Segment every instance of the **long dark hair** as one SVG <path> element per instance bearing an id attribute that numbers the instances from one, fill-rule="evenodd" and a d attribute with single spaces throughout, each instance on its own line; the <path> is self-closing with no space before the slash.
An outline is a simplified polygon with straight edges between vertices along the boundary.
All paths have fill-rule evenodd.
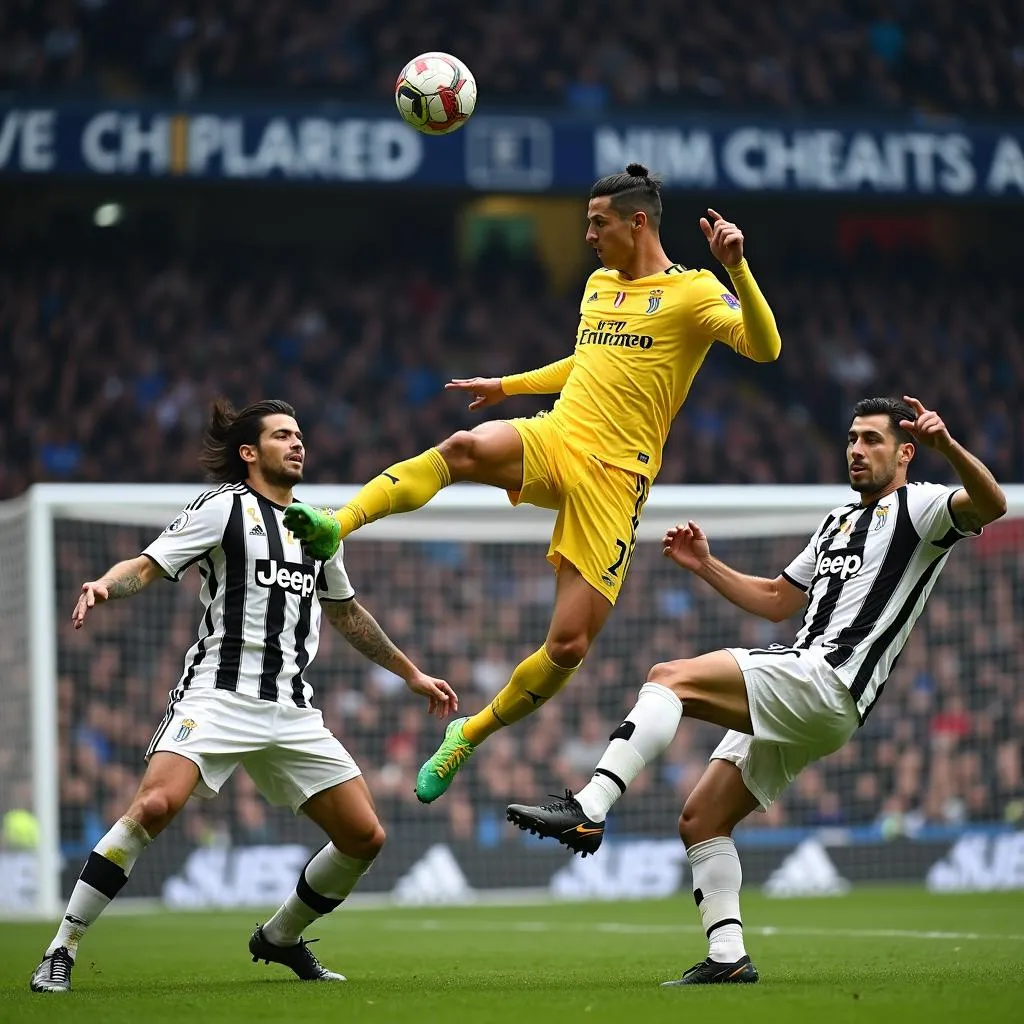
<path id="1" fill-rule="evenodd" d="M 238 452 L 242 445 L 257 445 L 263 428 L 263 420 L 267 415 L 282 414 L 295 417 L 295 409 L 283 400 L 263 400 L 236 411 L 227 398 L 218 397 L 212 403 L 209 423 L 205 432 L 199 461 L 210 480 L 223 483 L 240 483 L 248 479 L 249 467 Z"/>

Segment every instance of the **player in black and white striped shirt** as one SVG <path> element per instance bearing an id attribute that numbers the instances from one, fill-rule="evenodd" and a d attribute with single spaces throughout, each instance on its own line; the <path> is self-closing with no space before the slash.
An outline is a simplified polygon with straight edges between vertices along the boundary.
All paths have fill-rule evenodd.
<path id="1" fill-rule="evenodd" d="M 733 648 L 653 667 L 632 711 L 614 733 L 590 783 L 578 794 L 543 806 L 509 805 L 509 819 L 585 854 L 595 852 L 601 843 L 607 811 L 644 767 L 669 746 L 683 714 L 730 729 L 685 804 L 678 826 L 693 872 L 694 894 L 710 944 L 709 956 L 668 985 L 758 981 L 758 974 L 744 948 L 739 902 L 741 870 L 731 832 L 752 810 L 767 808 L 806 765 L 840 748 L 868 716 L 954 544 L 1006 513 L 1006 497 L 986 466 L 952 439 L 941 418 L 914 399 L 864 399 L 855 406 L 847 444 L 849 481 L 861 499 L 830 511 L 799 556 L 774 580 L 743 575 L 713 557 L 703 531 L 693 522 L 667 532 L 663 552 L 746 611 L 778 623 L 804 606 L 804 620 L 793 645 L 754 650 Z M 944 454 L 960 478 L 962 488 L 907 483 L 907 470 L 918 443 Z"/>
<path id="2" fill-rule="evenodd" d="M 81 628 L 96 604 L 133 595 L 158 578 L 179 579 L 192 564 L 201 572 L 203 613 L 196 643 L 187 651 L 183 673 L 170 695 L 167 712 L 147 752 L 148 767 L 129 809 L 90 853 L 57 933 L 30 981 L 33 991 L 67 991 L 80 937 L 122 888 L 140 853 L 173 819 L 191 795 L 213 797 L 241 763 L 267 799 L 302 812 L 322 828 L 331 841 L 308 861 L 292 894 L 267 923 L 255 930 L 248 945 L 253 958 L 283 963 L 305 980 L 345 980 L 320 965 L 300 937 L 307 926 L 342 903 L 379 852 L 386 838 L 357 764 L 324 724 L 303 674 L 317 651 L 321 614 L 364 656 L 403 677 L 411 691 L 427 698 L 429 712 L 443 718 L 457 708 L 457 697 L 445 681 L 424 675 L 392 642 L 354 596 L 340 550 L 326 562 L 313 561 L 283 524 L 283 515 L 303 474 L 305 448 L 292 406 L 278 400 L 264 401 L 235 412 L 225 400 L 215 401 L 200 463 L 220 486 L 193 500 L 140 556 L 114 565 L 101 579 L 85 583 L 73 615 L 74 628 Z"/>

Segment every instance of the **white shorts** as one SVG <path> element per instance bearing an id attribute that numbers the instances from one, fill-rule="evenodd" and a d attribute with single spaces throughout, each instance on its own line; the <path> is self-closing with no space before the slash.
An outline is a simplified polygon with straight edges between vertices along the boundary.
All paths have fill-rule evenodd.
<path id="1" fill-rule="evenodd" d="M 155 752 L 170 752 L 186 757 L 198 766 L 201 778 L 193 794 L 205 798 L 214 798 L 240 762 L 265 798 L 273 804 L 289 806 L 295 813 L 314 794 L 361 775 L 360 769 L 338 739 L 324 726 L 321 711 L 310 708 L 299 708 L 222 690 L 205 689 L 186 692 L 182 698 L 170 701 L 167 712 L 146 753 L 147 761 Z"/>
<path id="2" fill-rule="evenodd" d="M 798 650 L 777 645 L 763 649 L 727 648 L 738 663 L 746 684 L 753 736 L 730 730 L 710 757 L 734 763 L 740 769 L 745 786 L 766 810 L 806 765 L 842 747 L 860 726 L 855 705 L 848 690 L 825 659 L 826 649 L 819 647 Z"/>

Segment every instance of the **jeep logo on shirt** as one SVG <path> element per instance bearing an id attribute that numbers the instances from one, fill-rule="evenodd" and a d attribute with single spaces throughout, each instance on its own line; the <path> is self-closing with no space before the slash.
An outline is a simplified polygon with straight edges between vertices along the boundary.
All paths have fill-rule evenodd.
<path id="1" fill-rule="evenodd" d="M 258 559 L 255 564 L 256 582 L 265 587 L 278 587 L 304 598 L 310 596 L 314 591 L 316 580 L 314 566 L 291 562 L 279 562 L 274 559 Z"/>
<path id="2" fill-rule="evenodd" d="M 816 576 L 838 576 L 840 580 L 844 581 L 858 574 L 862 568 L 863 562 L 862 555 L 858 553 L 846 552 L 839 554 L 833 554 L 824 551 L 819 557 L 816 567 Z"/>

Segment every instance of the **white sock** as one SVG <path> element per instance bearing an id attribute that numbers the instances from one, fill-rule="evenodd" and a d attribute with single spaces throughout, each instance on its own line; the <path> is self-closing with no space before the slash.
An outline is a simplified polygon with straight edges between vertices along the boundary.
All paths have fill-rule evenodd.
<path id="1" fill-rule="evenodd" d="M 124 885 L 139 855 L 152 840 L 144 828 L 136 822 L 123 816 L 98 843 L 89 857 L 74 888 L 60 927 L 47 949 L 47 954 L 64 945 L 74 959 L 77 953 L 78 944 L 88 928 L 99 916 Z"/>
<path id="2" fill-rule="evenodd" d="M 350 893 L 360 878 L 371 866 L 372 860 L 356 859 L 341 852 L 333 843 L 329 843 L 307 862 L 293 891 L 273 916 L 263 927 L 263 934 L 273 945 L 292 945 L 298 942 L 304 930 L 314 921 L 335 909 Z"/>
<path id="3" fill-rule="evenodd" d="M 709 957 L 718 962 L 733 963 L 745 955 L 739 897 L 742 878 L 741 864 L 733 840 L 727 837 L 717 837 L 691 846 L 687 851 L 693 877 L 694 897 L 701 916 L 702 924 L 709 939 Z"/>
<path id="4" fill-rule="evenodd" d="M 648 682 L 641 688 L 636 704 L 624 721 L 613 733 L 609 744 L 596 769 L 593 778 L 575 797 L 590 821 L 603 822 L 611 806 L 622 796 L 629 785 L 647 764 L 666 750 L 677 730 L 683 711 L 682 703 L 672 690 L 659 684 Z"/>

